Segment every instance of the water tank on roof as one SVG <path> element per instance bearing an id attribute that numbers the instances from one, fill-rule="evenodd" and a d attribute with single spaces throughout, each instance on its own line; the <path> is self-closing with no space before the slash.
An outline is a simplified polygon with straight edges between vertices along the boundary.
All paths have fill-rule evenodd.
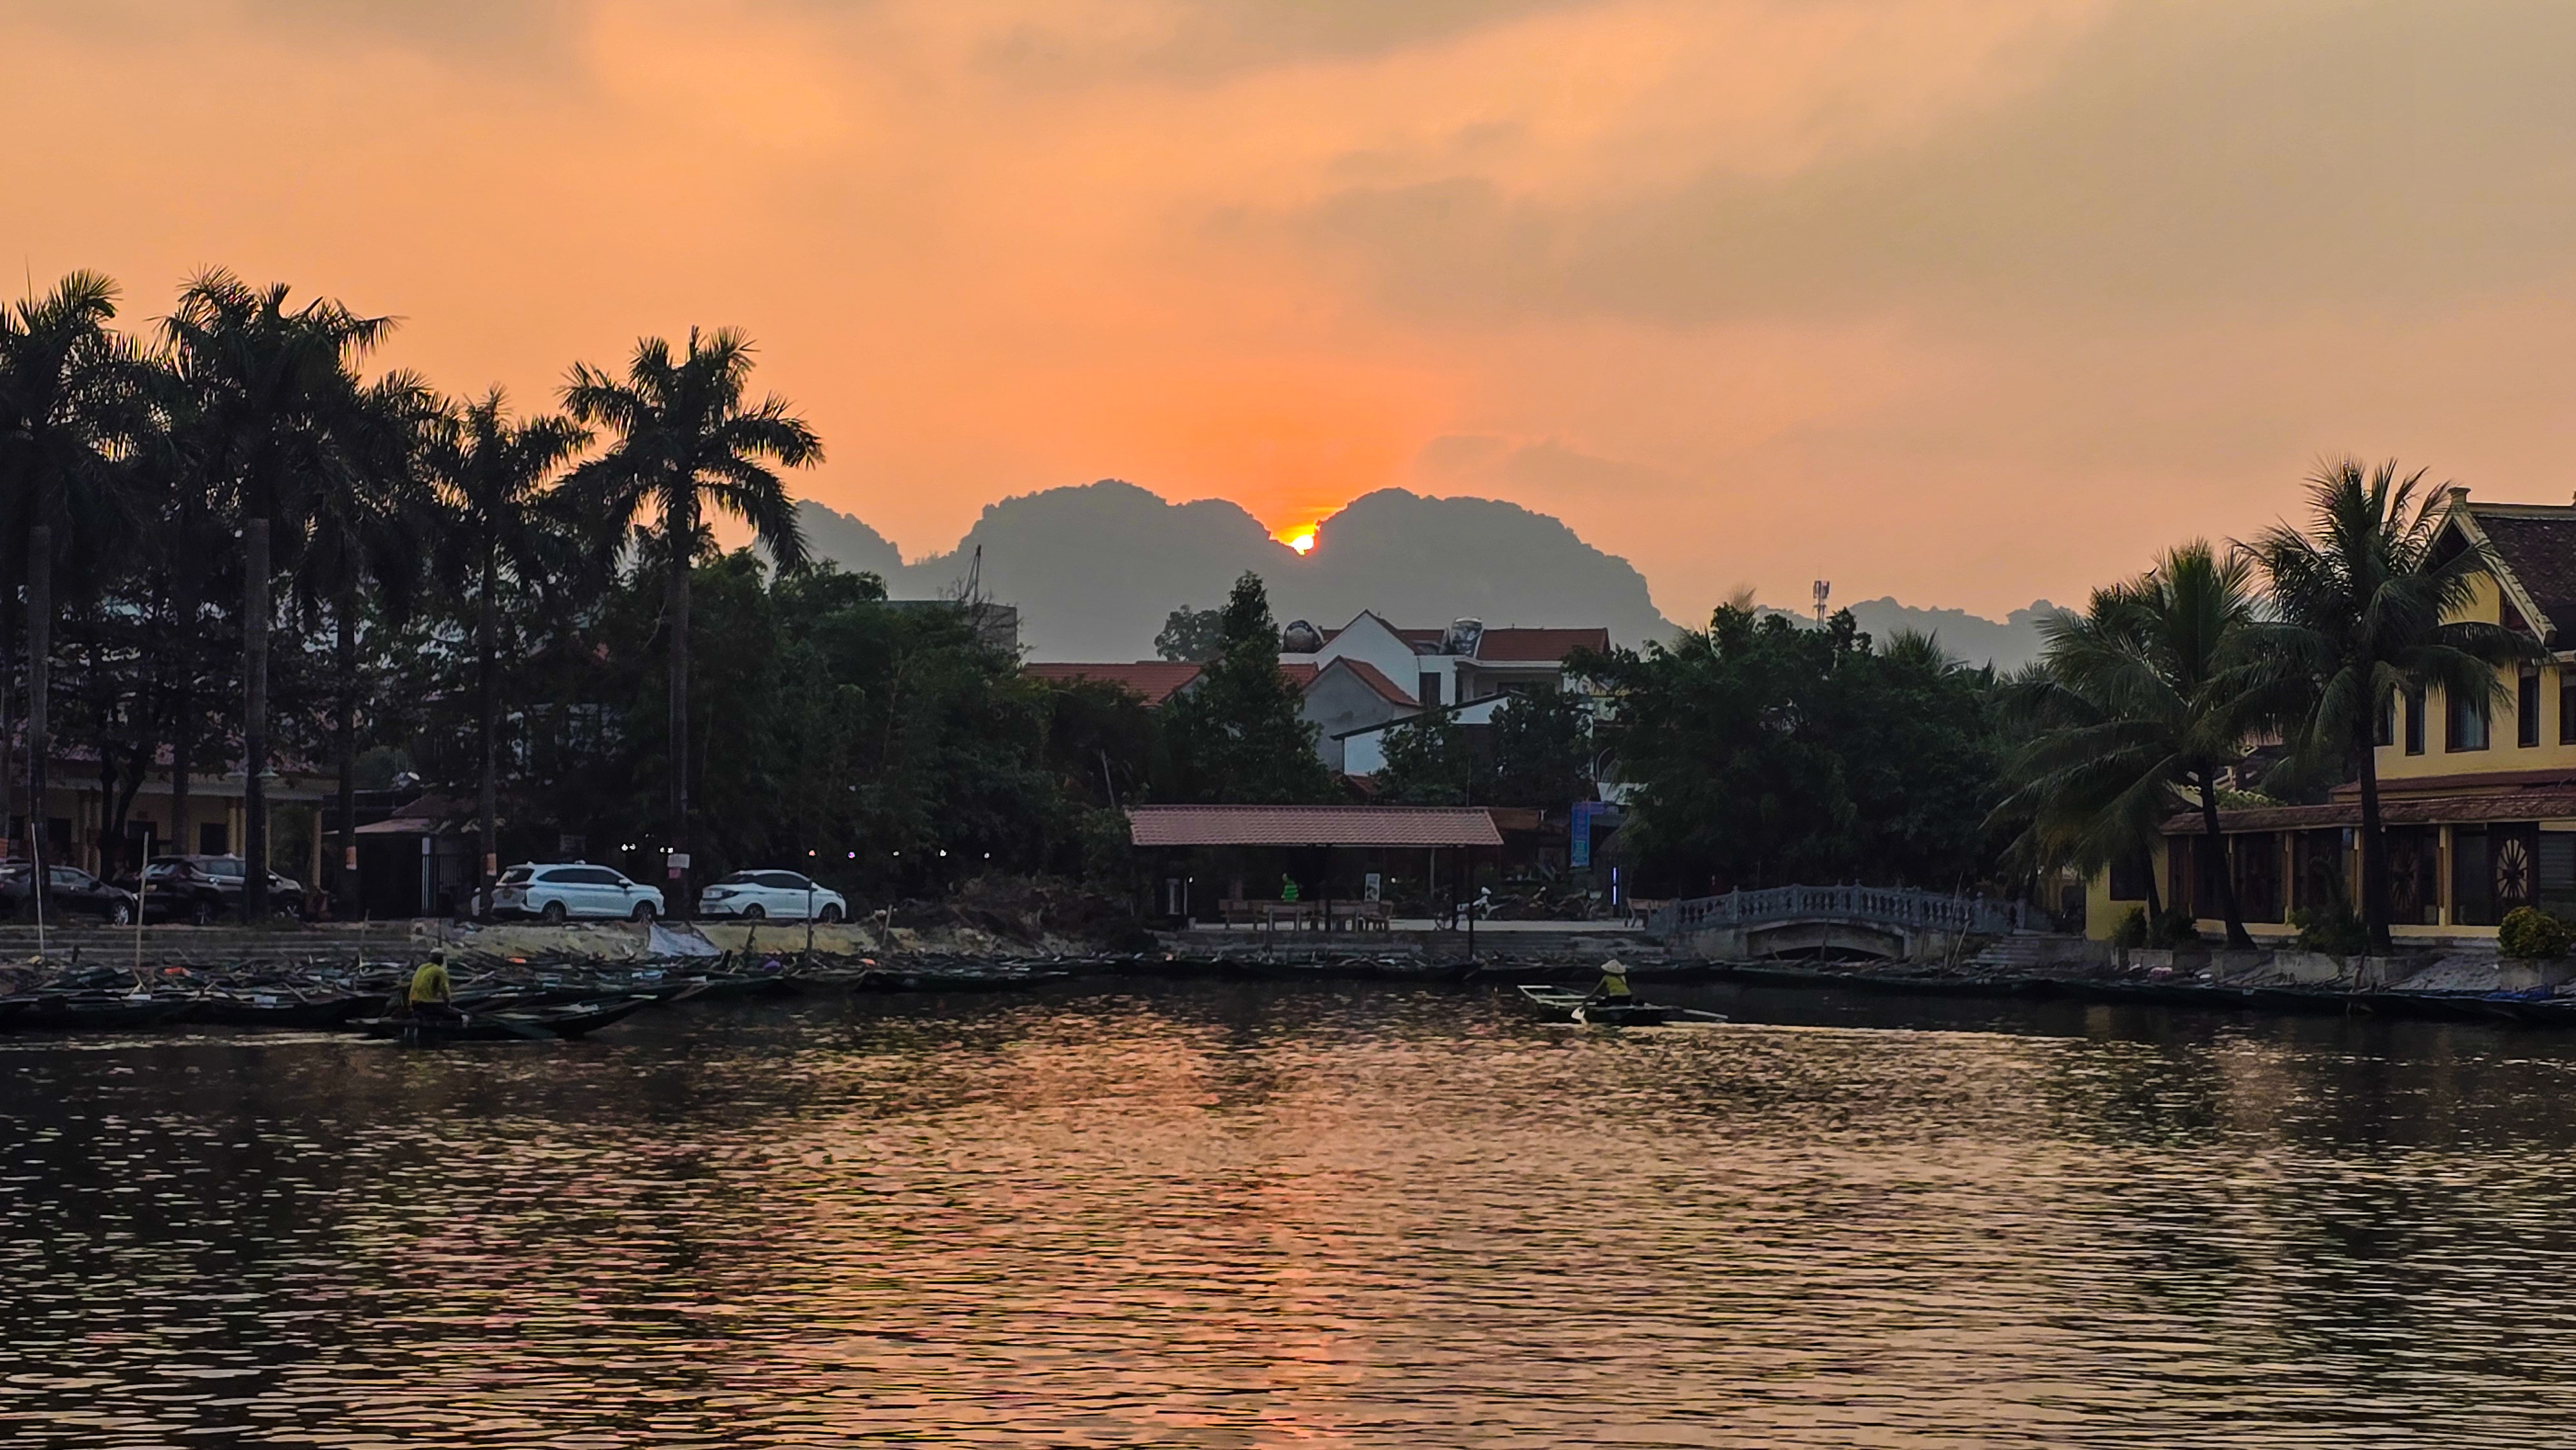
<path id="1" fill-rule="evenodd" d="M 1290 622 L 1283 630 L 1281 638 L 1281 652 L 1291 654 L 1312 654 L 1321 650 L 1324 642 L 1320 632 L 1309 622 L 1303 619 Z"/>
<path id="2" fill-rule="evenodd" d="M 1453 621 L 1446 632 L 1443 643 L 1444 653 L 1455 655 L 1474 655 L 1484 627 L 1480 619 L 1462 618 Z"/>

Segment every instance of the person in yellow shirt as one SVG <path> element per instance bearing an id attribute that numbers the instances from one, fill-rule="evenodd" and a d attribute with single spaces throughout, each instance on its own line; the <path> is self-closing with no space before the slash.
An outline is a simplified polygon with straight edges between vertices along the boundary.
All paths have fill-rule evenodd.
<path id="1" fill-rule="evenodd" d="M 1634 1000 L 1624 965 L 1612 960 L 1605 963 L 1601 979 L 1591 995 L 1592 1000 L 1613 1004 L 1623 1004 Z"/>
<path id="2" fill-rule="evenodd" d="M 412 1016 L 446 1017 L 458 1015 L 452 1003 L 453 988 L 443 952 L 435 952 L 414 972 L 408 992 L 408 1008 Z"/>

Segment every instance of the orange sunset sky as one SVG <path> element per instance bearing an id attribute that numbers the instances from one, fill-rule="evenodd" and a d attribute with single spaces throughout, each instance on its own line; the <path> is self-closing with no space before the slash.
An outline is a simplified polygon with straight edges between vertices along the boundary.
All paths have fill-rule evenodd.
<path id="1" fill-rule="evenodd" d="M 1173 498 L 1230 497 L 1284 535 L 1377 486 L 1504 497 L 1553 514 L 1645 571 L 1666 614 L 1688 620 L 1743 584 L 1793 606 L 1821 574 L 1839 594 L 2000 612 L 2042 595 L 2068 601 L 2180 534 L 2243 535 L 2284 511 L 2320 451 L 2395 454 L 2496 497 L 2565 500 L 2576 359 L 2575 4 L 2355 0 L 1025 0 L 0 0 L 0 128 L 10 137 L 0 239 L 37 286 L 78 265 L 122 278 L 131 322 L 157 315 L 185 273 L 215 263 L 406 319 L 388 358 L 459 392 L 499 382 L 541 400 L 573 359 L 617 362 L 637 334 L 732 323 L 761 340 L 764 384 L 793 398 L 826 436 L 831 461 L 798 486 L 921 554 L 949 548 L 987 502 L 1112 475 Z"/>

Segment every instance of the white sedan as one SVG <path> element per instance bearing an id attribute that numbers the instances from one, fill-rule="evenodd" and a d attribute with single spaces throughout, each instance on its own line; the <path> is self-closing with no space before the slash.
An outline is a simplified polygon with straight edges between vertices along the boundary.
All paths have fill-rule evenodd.
<path id="1" fill-rule="evenodd" d="M 802 920 L 810 916 L 825 923 L 843 921 L 848 911 L 845 897 L 798 873 L 776 870 L 735 872 L 703 888 L 698 902 L 701 918 L 776 919 Z"/>

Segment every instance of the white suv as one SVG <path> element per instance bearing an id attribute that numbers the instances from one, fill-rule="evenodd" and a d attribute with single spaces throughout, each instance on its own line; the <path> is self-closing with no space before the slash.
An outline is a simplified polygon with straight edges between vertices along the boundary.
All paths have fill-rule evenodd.
<path id="1" fill-rule="evenodd" d="M 634 882 L 610 867 L 578 862 L 555 864 L 522 864 L 506 870 L 492 891 L 493 916 L 535 916 L 553 924 L 574 918 L 612 918 L 650 921 L 666 912 L 662 892 Z"/>
<path id="2" fill-rule="evenodd" d="M 736 917 L 748 920 L 771 918 L 801 920 L 809 916 L 826 923 L 841 921 L 847 913 L 846 898 L 799 873 L 777 870 L 736 871 L 704 888 L 699 899 L 700 917 Z"/>

